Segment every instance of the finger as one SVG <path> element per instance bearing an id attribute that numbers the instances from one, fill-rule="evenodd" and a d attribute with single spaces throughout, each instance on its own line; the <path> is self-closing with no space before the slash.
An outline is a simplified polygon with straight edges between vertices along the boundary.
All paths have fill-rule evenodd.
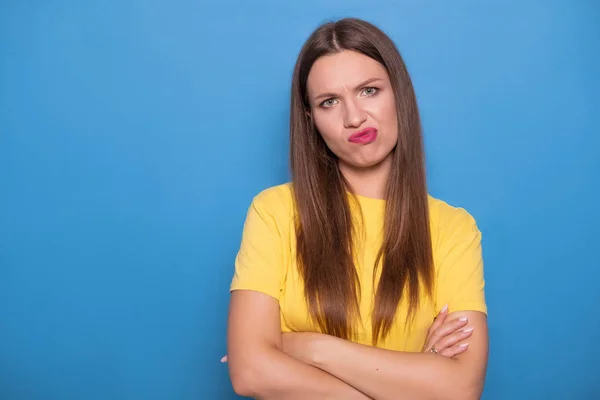
<path id="1" fill-rule="evenodd" d="M 437 329 L 442 325 L 446 318 L 448 310 L 448 305 L 445 305 L 438 314 L 435 318 L 433 323 L 430 327 L 427 334 L 428 337 Z"/>
<path id="2" fill-rule="evenodd" d="M 443 325 L 446 320 L 448 313 L 448 306 L 446 303 L 442 308 L 438 314 L 434 319 L 433 323 L 428 330 L 427 333 L 424 348 L 423 346 L 423 351 L 429 351 L 434 341 L 431 340 L 433 333 Z"/>
<path id="3" fill-rule="evenodd" d="M 447 322 L 433 332 L 429 341 L 431 343 L 436 343 L 444 337 L 449 335 L 458 330 L 462 328 L 467 324 L 468 320 L 466 317 L 461 317 Z"/>
<path id="4" fill-rule="evenodd" d="M 453 333 L 442 338 L 442 339 L 435 343 L 436 348 L 439 352 L 449 348 L 470 337 L 473 331 L 473 327 L 469 327 L 453 332 Z"/>
<path id="5" fill-rule="evenodd" d="M 468 348 L 469 343 L 460 343 L 462 344 L 457 344 L 438 353 L 445 357 L 451 358 L 456 356 L 457 355 L 465 352 Z"/>
<path id="6" fill-rule="evenodd" d="M 226 356 L 222 357 L 220 361 L 223 363 L 227 362 L 228 360 L 227 354 Z"/>

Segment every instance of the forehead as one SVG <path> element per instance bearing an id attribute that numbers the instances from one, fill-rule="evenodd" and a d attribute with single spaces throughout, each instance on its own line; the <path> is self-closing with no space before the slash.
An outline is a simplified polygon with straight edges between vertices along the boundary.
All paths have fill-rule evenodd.
<path id="1" fill-rule="evenodd" d="M 364 81 L 371 78 L 379 78 L 387 80 L 388 76 L 386 70 L 380 63 L 373 59 L 360 53 L 353 51 L 345 50 L 341 52 L 323 56 L 316 60 L 309 73 L 307 81 L 307 89 L 310 95 L 318 95 L 318 92 L 336 92 L 346 89 L 352 88 Z"/>

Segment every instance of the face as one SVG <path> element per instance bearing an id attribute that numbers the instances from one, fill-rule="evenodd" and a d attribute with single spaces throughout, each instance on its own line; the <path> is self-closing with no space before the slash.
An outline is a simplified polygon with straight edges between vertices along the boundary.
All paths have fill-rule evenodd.
<path id="1" fill-rule="evenodd" d="M 345 50 L 339 53 L 321 57 L 312 65 L 307 82 L 307 92 L 310 104 L 310 116 L 330 150 L 338 157 L 341 167 L 364 168 L 375 166 L 388 159 L 397 141 L 398 133 L 395 101 L 389 77 L 384 67 L 376 61 L 358 52 Z"/>

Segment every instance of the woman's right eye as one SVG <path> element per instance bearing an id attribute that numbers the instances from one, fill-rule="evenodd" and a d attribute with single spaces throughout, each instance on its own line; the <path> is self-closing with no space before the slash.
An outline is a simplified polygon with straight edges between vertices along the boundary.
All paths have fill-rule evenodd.
<path id="1" fill-rule="evenodd" d="M 322 102 L 321 105 L 321 106 L 326 108 L 331 107 L 334 105 L 337 100 L 332 98 L 333 99 L 328 99 Z"/>

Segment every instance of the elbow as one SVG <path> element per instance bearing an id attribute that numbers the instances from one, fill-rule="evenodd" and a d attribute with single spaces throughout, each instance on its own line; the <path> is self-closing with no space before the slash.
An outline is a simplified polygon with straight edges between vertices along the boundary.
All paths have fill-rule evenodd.
<path id="1" fill-rule="evenodd" d="M 265 391 L 267 390 L 265 376 L 264 370 L 259 363 L 255 362 L 251 363 L 244 363 L 240 365 L 234 362 L 230 364 L 229 373 L 232 386 L 235 393 L 240 396 L 254 398 L 260 397 L 265 395 Z"/>
<path id="2" fill-rule="evenodd" d="M 261 384 L 259 380 L 260 376 L 256 374 L 251 365 L 247 368 L 240 368 L 236 371 L 229 370 L 229 375 L 231 382 L 231 386 L 233 387 L 233 391 L 239 396 L 255 398 L 259 396 L 261 391 L 260 386 Z"/>
<path id="3" fill-rule="evenodd" d="M 258 393 L 256 382 L 254 374 L 248 371 L 234 373 L 230 372 L 230 378 L 234 392 L 239 396 L 246 397 L 257 397 Z"/>
<path id="4" fill-rule="evenodd" d="M 480 400 L 482 395 L 481 391 L 474 388 L 470 389 L 468 389 L 462 392 L 459 397 L 455 398 L 460 398 L 466 400 Z"/>
<path id="5" fill-rule="evenodd" d="M 485 379 L 485 374 L 481 375 L 476 375 L 469 379 L 464 387 L 465 397 L 463 397 L 467 400 L 480 400 L 483 394 L 484 385 Z"/>
<path id="6" fill-rule="evenodd" d="M 458 399 L 463 400 L 480 400 L 483 392 L 483 380 L 479 379 L 481 377 L 470 376 L 466 376 L 463 374 L 455 374 L 456 371 L 448 371 L 445 373 L 438 376 L 438 385 L 428 385 L 428 394 L 423 397 L 432 400 L 454 400 Z"/>
<path id="7" fill-rule="evenodd" d="M 485 371 L 473 370 L 472 366 L 461 366 L 457 368 L 455 363 L 450 370 L 446 370 L 444 384 L 439 387 L 440 390 L 434 398 L 437 400 L 452 400 L 456 399 L 467 400 L 480 400 L 483 393 L 485 378 Z"/>
<path id="8" fill-rule="evenodd" d="M 480 400 L 482 395 L 482 391 L 483 389 L 481 384 L 473 382 L 462 384 L 457 386 L 455 385 L 452 389 L 447 391 L 444 396 L 441 396 L 442 399 L 447 400 L 461 399 L 462 400 Z"/>
<path id="9" fill-rule="evenodd" d="M 480 400 L 482 396 L 483 392 L 483 384 L 477 383 L 470 385 L 466 390 L 467 397 L 465 398 L 468 400 Z"/>

